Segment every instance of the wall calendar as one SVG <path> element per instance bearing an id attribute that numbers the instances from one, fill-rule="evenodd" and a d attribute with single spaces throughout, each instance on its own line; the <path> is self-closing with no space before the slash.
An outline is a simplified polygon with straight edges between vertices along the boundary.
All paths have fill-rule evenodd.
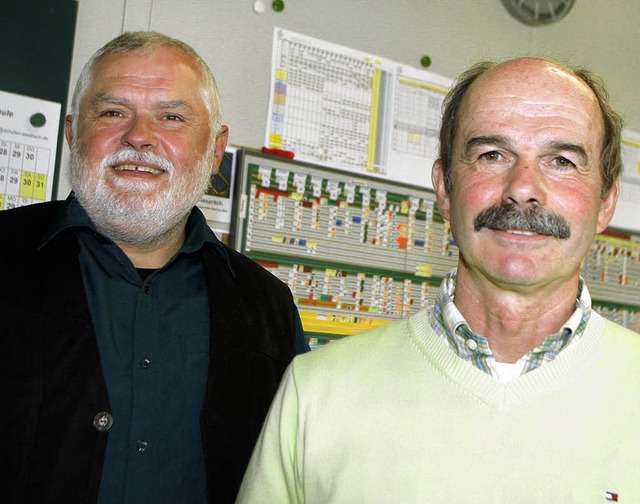
<path id="1" fill-rule="evenodd" d="M 7 92 L 0 90 L 0 210 L 8 209 L 48 200 L 52 197 L 61 104 Z"/>

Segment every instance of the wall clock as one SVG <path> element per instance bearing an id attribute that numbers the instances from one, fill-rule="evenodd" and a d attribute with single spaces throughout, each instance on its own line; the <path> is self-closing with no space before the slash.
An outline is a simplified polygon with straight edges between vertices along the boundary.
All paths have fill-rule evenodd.
<path id="1" fill-rule="evenodd" d="M 500 0 L 510 14 L 519 21 L 530 26 L 548 25 L 559 21 L 565 17 L 571 9 L 576 0 Z"/>

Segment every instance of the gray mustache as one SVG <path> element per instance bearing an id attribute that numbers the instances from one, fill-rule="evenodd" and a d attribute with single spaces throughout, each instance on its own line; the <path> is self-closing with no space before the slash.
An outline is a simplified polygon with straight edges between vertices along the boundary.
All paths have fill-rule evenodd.
<path id="1" fill-rule="evenodd" d="M 104 167 L 123 162 L 137 162 L 153 166 L 157 166 L 172 175 L 174 171 L 174 165 L 167 159 L 151 151 L 137 151 L 134 149 L 126 147 L 117 152 L 106 156 L 102 161 L 102 166 Z"/>
<path id="2" fill-rule="evenodd" d="M 511 204 L 505 205 L 498 205 L 485 209 L 478 215 L 474 221 L 474 229 L 477 231 L 484 227 L 497 230 L 515 229 L 547 235 L 560 239 L 568 239 L 571 234 L 569 225 L 565 219 L 561 216 L 550 212 L 540 207 L 532 206 L 522 210 Z"/>

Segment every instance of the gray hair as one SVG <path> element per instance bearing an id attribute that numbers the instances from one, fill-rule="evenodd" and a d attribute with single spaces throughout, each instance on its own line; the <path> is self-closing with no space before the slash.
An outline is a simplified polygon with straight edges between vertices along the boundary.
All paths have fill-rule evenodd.
<path id="1" fill-rule="evenodd" d="M 222 127 L 222 121 L 218 88 L 213 74 L 207 64 L 192 47 L 181 41 L 157 32 L 140 32 L 126 32 L 107 43 L 95 53 L 83 68 L 77 81 L 71 104 L 71 113 L 74 119 L 73 123 L 74 137 L 77 133 L 78 116 L 80 104 L 91 84 L 94 77 L 96 67 L 104 59 L 115 54 L 125 54 L 137 52 L 145 52 L 152 53 L 156 48 L 167 47 L 179 50 L 194 61 L 200 69 L 202 85 L 201 90 L 202 97 L 209 114 L 209 121 L 213 137 L 217 137 Z"/>

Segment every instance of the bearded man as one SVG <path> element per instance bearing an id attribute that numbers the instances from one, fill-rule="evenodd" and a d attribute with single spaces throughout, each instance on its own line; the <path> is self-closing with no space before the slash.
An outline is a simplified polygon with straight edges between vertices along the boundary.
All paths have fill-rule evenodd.
<path id="1" fill-rule="evenodd" d="M 0 424 L 6 440 L 0 465 L 9 482 L 0 492 L 3 502 L 164 502 L 171 503 L 232 502 L 269 405 L 286 366 L 295 354 L 308 350 L 289 288 L 259 266 L 221 243 L 207 225 L 204 216 L 195 206 L 220 164 L 227 143 L 228 128 L 221 124 L 218 90 L 213 75 L 201 57 L 185 43 L 154 32 L 134 32 L 121 35 L 104 46 L 88 61 L 79 78 L 64 132 L 71 149 L 70 175 L 73 192 L 66 201 L 43 203 L 0 213 L 0 233 L 5 239 L 0 256 L 0 267 L 7 286 L 0 295 L 1 386 Z"/>

